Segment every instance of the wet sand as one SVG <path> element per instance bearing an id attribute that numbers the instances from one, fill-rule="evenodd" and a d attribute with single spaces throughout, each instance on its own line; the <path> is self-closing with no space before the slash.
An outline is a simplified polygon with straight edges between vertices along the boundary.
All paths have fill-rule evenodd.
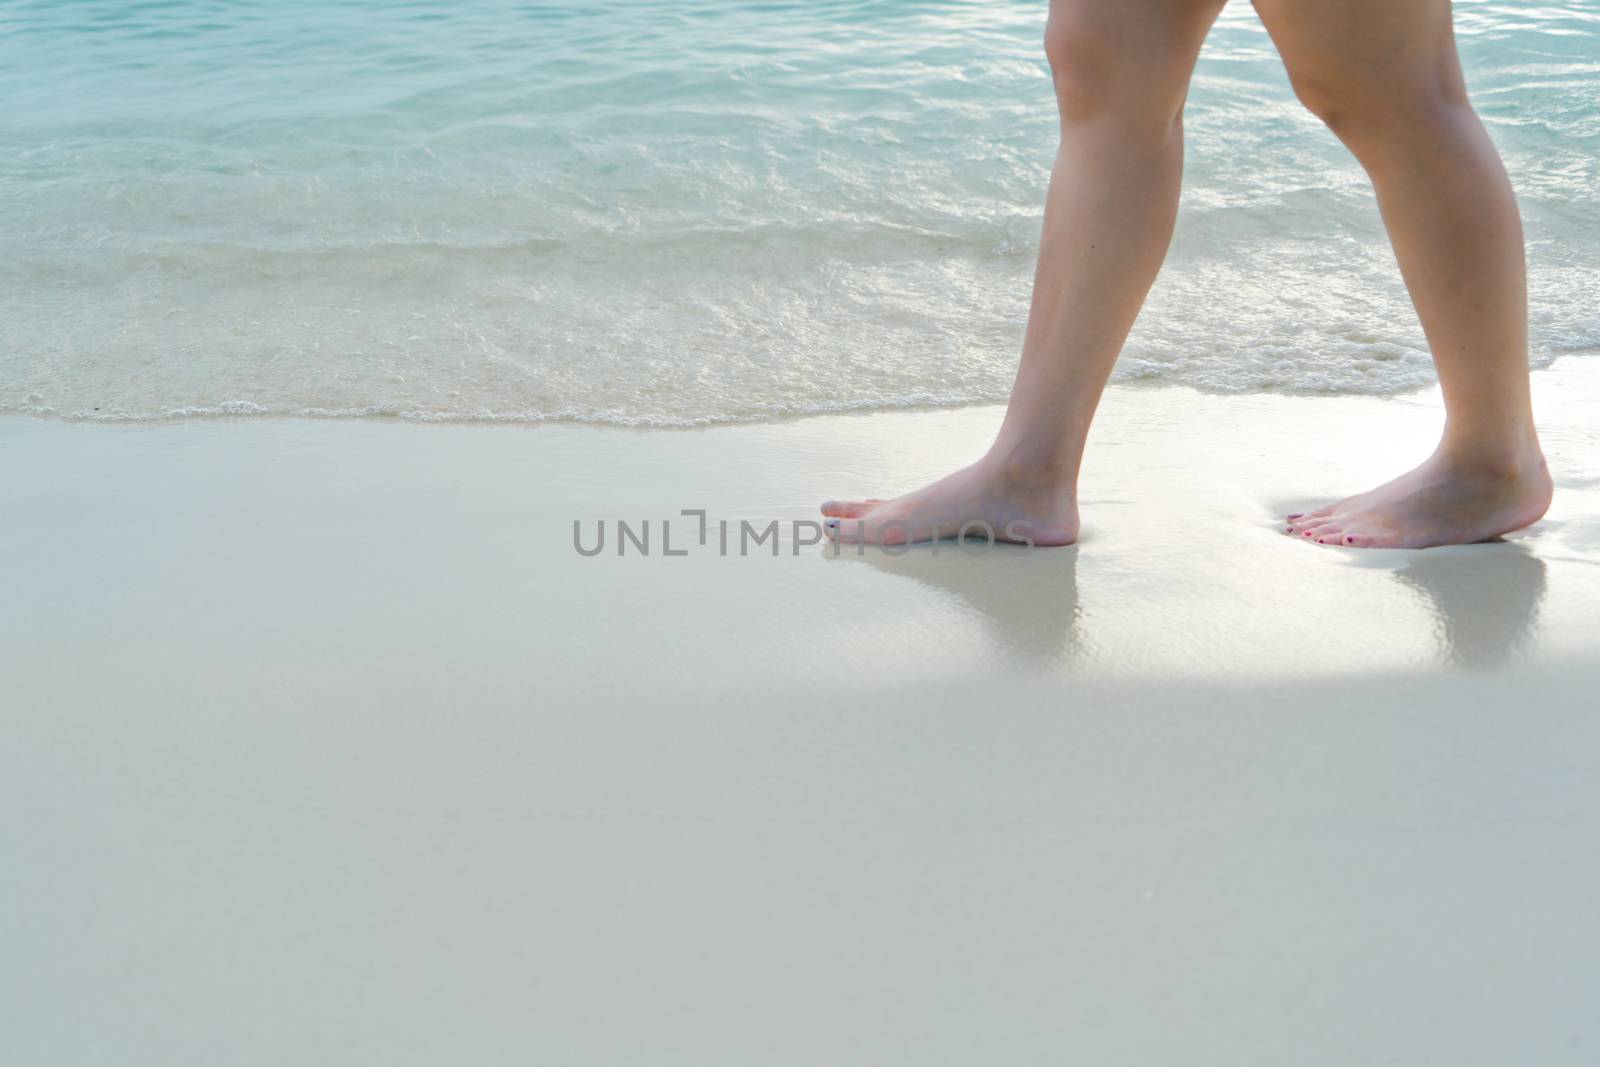
<path id="1" fill-rule="evenodd" d="M 1600 875 L 1600 726 L 1591 710 L 1600 667 L 1600 366 L 1574 358 L 1534 377 L 1558 498 L 1548 519 L 1506 543 L 1412 553 L 1317 548 L 1282 536 L 1279 515 L 1381 481 L 1428 451 L 1439 421 L 1438 399 L 1214 397 L 1177 389 L 1113 388 L 1095 430 L 1084 478 L 1084 541 L 1061 551 L 946 544 L 894 555 L 807 543 L 821 498 L 907 490 L 978 454 L 999 420 L 998 408 L 836 417 L 695 431 L 250 420 L 124 426 L 0 419 L 0 817 L 3 1040 L 21 1061 L 61 1063 L 1059 1063 L 1135 1064 L 1588 1063 L 1600 1040 L 1593 894 Z M 778 537 L 741 556 L 738 532 L 777 520 Z M 651 544 L 617 556 L 617 519 Z"/>

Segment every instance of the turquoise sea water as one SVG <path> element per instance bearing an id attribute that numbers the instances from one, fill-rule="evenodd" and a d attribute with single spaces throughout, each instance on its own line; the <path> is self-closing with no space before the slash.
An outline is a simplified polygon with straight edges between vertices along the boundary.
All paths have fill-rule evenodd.
<path id="1" fill-rule="evenodd" d="M 207 413 L 390 414 L 424 418 L 568 419 L 681 425 L 818 411 L 1003 400 L 1019 346 L 1056 123 L 1040 44 L 1046 4 L 995 0 L 614 0 L 610 1 L 0 0 L 0 411 L 124 419 Z M 1185 202 L 1173 254 L 1116 372 L 1215 390 L 1390 393 L 1427 385 L 1432 371 L 1361 171 L 1292 97 L 1277 58 L 1248 5 L 1234 2 L 1221 17 L 1200 62 L 1189 107 Z M 1523 205 L 1530 242 L 1534 362 L 1600 347 L 1600 3 L 1460 1 L 1457 28 L 1473 97 L 1505 157 Z"/>

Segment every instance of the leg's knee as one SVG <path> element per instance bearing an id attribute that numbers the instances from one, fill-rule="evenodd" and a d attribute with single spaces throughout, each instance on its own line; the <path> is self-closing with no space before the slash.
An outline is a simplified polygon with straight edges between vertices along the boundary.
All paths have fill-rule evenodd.
<path id="1" fill-rule="evenodd" d="M 1350 129 L 1376 117 L 1377 103 L 1363 86 L 1336 74 L 1330 76 L 1326 72 L 1302 67 L 1290 71 L 1291 85 L 1300 103 L 1337 135 L 1343 137 Z"/>
<path id="2" fill-rule="evenodd" d="M 1091 20 L 1067 11 L 1053 10 L 1047 23 L 1044 44 L 1062 120 L 1069 122 L 1096 117 L 1109 111 L 1114 94 L 1115 44 L 1108 33 Z"/>
<path id="3" fill-rule="evenodd" d="M 1044 43 L 1063 124 L 1111 118 L 1142 125 L 1166 126 L 1181 109 L 1193 56 L 1149 39 L 1124 39 L 1127 31 L 1106 15 L 1103 4 L 1091 3 L 1078 4 L 1056 0 L 1047 23 Z"/>
<path id="4" fill-rule="evenodd" d="M 1402 78 L 1379 79 L 1353 65 L 1302 62 L 1289 64 L 1290 81 L 1298 99 L 1337 136 L 1353 149 L 1384 138 L 1413 135 L 1418 125 L 1433 122 L 1453 109 L 1468 106 L 1464 85 L 1453 66 L 1430 73 L 1426 68 L 1407 70 Z"/>

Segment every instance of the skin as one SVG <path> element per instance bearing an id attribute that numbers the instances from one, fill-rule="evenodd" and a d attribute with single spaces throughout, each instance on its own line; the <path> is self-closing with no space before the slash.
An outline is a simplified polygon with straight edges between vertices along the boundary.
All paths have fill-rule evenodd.
<path id="1" fill-rule="evenodd" d="M 1400 267 L 1434 357 L 1445 399 L 1446 421 L 1439 447 L 1422 465 L 1380 487 L 1286 520 L 1286 532 L 1324 545 L 1417 548 L 1492 539 L 1538 521 L 1550 503 L 1551 484 L 1533 424 L 1527 367 L 1525 262 L 1520 218 L 1506 173 L 1466 94 L 1453 37 L 1449 0 L 1254 0 L 1299 97 L 1349 148 L 1370 175 Z M 1015 384 L 997 440 L 979 461 L 915 492 L 892 500 L 830 501 L 822 507 L 829 538 L 895 544 L 956 535 L 965 523 L 983 522 L 1000 539 L 1043 545 L 1073 544 L 1079 532 L 1076 484 L 1087 432 L 1108 376 L 1168 249 L 1177 210 L 1182 167 L 1182 110 L 1195 60 L 1222 0 L 1052 0 L 1045 40 L 1060 113 L 1061 138 L 1047 197 L 1031 310 Z"/>

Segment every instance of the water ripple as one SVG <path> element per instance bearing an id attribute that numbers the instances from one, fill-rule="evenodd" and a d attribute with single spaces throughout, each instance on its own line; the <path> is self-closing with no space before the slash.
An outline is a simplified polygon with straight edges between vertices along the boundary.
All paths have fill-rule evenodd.
<path id="1" fill-rule="evenodd" d="M 889 406 L 959 404 L 1004 399 L 1019 345 L 1056 122 L 1040 45 L 1044 4 L 993 0 L 604 0 L 425 0 L 377 5 L 347 0 L 12 0 L 0 12 L 0 272 L 0 409 L 102 419 L 254 414 L 389 415 L 416 418 L 570 419 L 677 425 Z M 1185 202 L 1172 255 L 1116 373 L 1214 390 L 1394 393 L 1429 384 L 1432 370 L 1363 175 L 1335 141 L 1294 103 L 1275 52 L 1246 3 L 1225 10 L 1198 66 L 1189 110 Z M 1506 157 L 1527 218 L 1535 363 L 1600 346 L 1600 11 L 1590 2 L 1525 4 L 1459 0 L 1457 30 L 1475 101 Z"/>

